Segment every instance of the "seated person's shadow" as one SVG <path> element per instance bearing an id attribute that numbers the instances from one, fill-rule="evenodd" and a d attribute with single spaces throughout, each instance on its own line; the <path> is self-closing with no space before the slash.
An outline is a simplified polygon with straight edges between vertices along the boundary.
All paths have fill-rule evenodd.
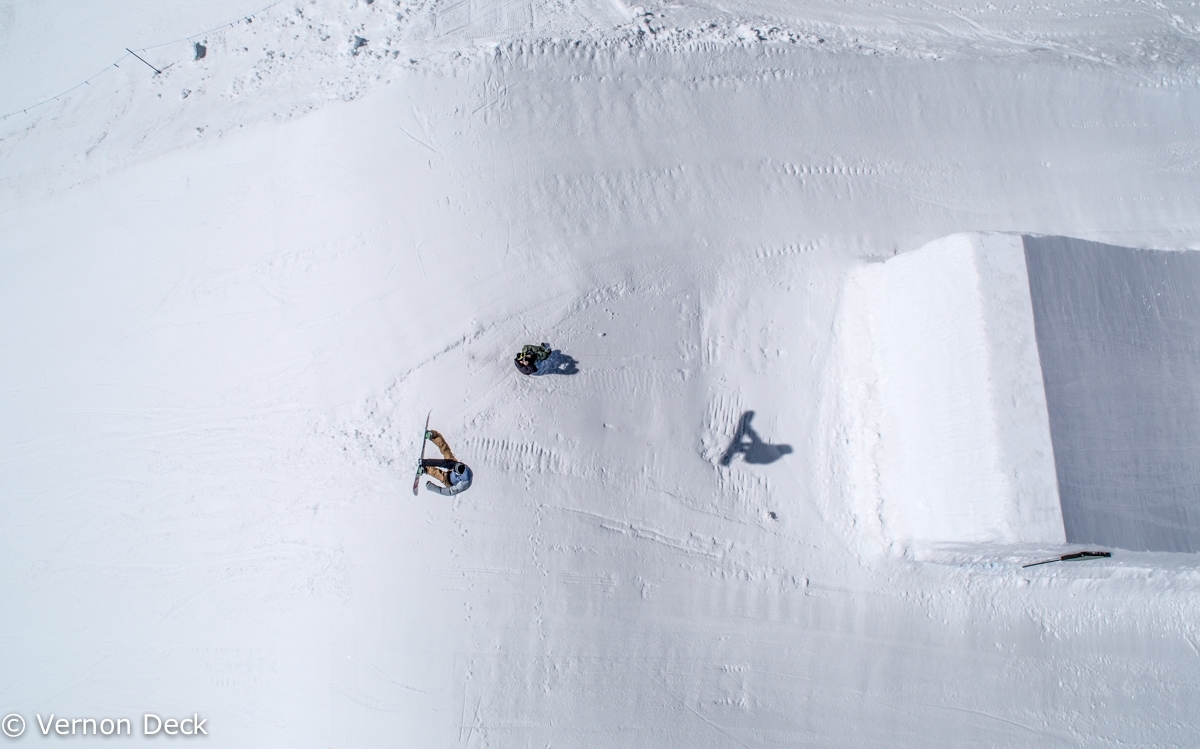
<path id="1" fill-rule="evenodd" d="M 552 351 L 550 355 L 539 369 L 538 375 L 554 374 L 565 375 L 574 375 L 579 372 L 577 360 L 557 349 Z"/>
<path id="2" fill-rule="evenodd" d="M 736 454 L 743 454 L 745 463 L 756 464 L 768 464 L 774 462 L 783 456 L 793 452 L 793 448 L 786 444 L 773 444 L 765 443 L 750 425 L 756 412 L 747 410 L 742 416 L 739 422 L 738 428 L 731 443 L 720 459 L 720 465 L 728 467 Z"/>

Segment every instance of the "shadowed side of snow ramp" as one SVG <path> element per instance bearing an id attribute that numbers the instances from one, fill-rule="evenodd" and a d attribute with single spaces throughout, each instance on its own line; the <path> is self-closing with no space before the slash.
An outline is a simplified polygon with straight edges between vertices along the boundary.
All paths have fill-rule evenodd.
<path id="1" fill-rule="evenodd" d="M 1026 237 L 1024 241 L 1067 539 L 1074 543 L 1093 543 L 1133 550 L 1187 552 L 1200 550 L 1200 254 L 1131 249 L 1064 237 Z"/>

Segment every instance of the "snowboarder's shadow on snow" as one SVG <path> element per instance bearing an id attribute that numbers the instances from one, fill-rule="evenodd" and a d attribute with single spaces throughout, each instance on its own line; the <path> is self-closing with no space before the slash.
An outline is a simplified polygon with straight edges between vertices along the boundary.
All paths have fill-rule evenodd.
<path id="1" fill-rule="evenodd" d="M 750 425 L 756 412 L 747 410 L 741 417 L 734 438 L 720 459 L 720 465 L 728 467 L 736 454 L 743 454 L 745 463 L 756 464 L 767 464 L 772 463 L 784 456 L 793 452 L 793 448 L 786 444 L 773 444 L 765 443 Z"/>
<path id="2" fill-rule="evenodd" d="M 577 360 L 570 356 L 563 353 L 559 350 L 553 350 L 548 358 L 542 364 L 539 368 L 538 375 L 558 374 L 559 375 L 574 375 L 579 372 Z"/>

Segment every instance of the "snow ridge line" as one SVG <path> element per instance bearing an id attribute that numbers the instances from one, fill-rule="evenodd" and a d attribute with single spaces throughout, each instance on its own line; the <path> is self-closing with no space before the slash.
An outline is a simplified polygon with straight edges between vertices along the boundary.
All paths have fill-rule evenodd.
<path id="1" fill-rule="evenodd" d="M 979 57 L 979 39 L 967 40 L 956 34 L 933 35 L 916 33 L 898 38 L 871 30 L 830 24 L 735 17 L 675 24 L 661 13 L 646 12 L 624 24 L 610 28 L 585 28 L 557 37 L 550 28 L 532 28 L 514 33 L 503 41 L 484 41 L 468 34 L 400 38 L 416 27 L 428 27 L 432 11 L 426 3 L 409 4 L 398 28 L 392 22 L 374 30 L 386 34 L 391 46 L 357 69 L 357 82 L 347 91 L 338 91 L 336 99 L 354 99 L 375 81 L 388 82 L 388 68 L 415 68 L 421 62 L 449 64 L 499 62 L 525 62 L 564 55 L 582 59 L 621 54 L 700 52 L 721 47 L 759 48 L 769 53 L 796 48 L 840 54 L 934 60 L 946 57 Z M 1038 38 L 1003 38 L 985 48 L 988 55 L 1010 56 L 1035 53 L 1045 60 L 1048 53 L 1088 65 L 1127 70 L 1158 86 L 1190 82 L 1200 71 L 1186 51 L 1187 35 L 1177 29 L 1174 34 L 1148 36 L 1133 53 L 1118 48 L 1117 40 L 1099 52 L 1084 54 L 1069 42 L 1051 42 Z M 285 2 L 274 0 L 258 10 L 209 29 L 131 51 L 87 79 L 55 95 L 0 116 L 0 122 L 62 99 L 119 65 L 135 51 L 154 50 L 226 29 L 243 26 Z M 256 68 L 234 79 L 232 96 L 238 96 L 247 80 L 259 81 L 263 71 Z M 274 52 L 284 41 L 281 37 L 265 48 L 267 57 L 254 64 L 272 66 Z M 281 72 L 291 78 L 318 63 L 307 59 L 300 67 Z M 321 102 L 310 101 L 292 106 L 291 113 L 310 111 Z M 183 81 L 185 99 L 197 82 Z"/>
<path id="2" fill-rule="evenodd" d="M 750 18 L 737 16 L 675 25 L 662 13 L 646 11 L 627 23 L 606 29 L 582 29 L 574 37 L 549 34 L 515 35 L 506 41 L 491 43 L 490 48 L 496 59 L 527 57 L 534 58 L 562 53 L 583 57 L 626 51 L 653 53 L 702 52 L 724 47 L 800 48 L 837 54 L 935 61 L 946 59 L 1013 58 L 1023 56 L 1044 61 L 1057 59 L 1069 65 L 1084 65 L 1130 73 L 1146 83 L 1167 86 L 1193 82 L 1200 69 L 1191 53 L 1193 36 L 1177 26 L 1170 32 L 1143 36 L 1131 53 L 1119 39 L 1112 39 L 1104 49 L 1095 49 L 1087 39 L 1065 40 L 1045 36 L 1009 34 L 965 35 L 945 30 L 940 34 L 914 32 L 902 36 L 880 29 L 858 28 L 825 22 L 784 21 L 765 17 Z M 955 18 L 979 27 L 978 23 L 954 14 Z"/>
<path id="3" fill-rule="evenodd" d="M 936 61 L 951 56 L 976 56 L 981 42 L 991 41 L 988 52 L 1009 55 L 1053 52 L 1068 60 L 1100 66 L 1116 67 L 1130 61 L 1077 49 L 1064 42 L 1002 35 L 960 36 L 952 34 L 900 37 L 884 35 L 882 31 L 872 38 L 869 29 L 857 29 L 826 23 L 816 23 L 812 29 L 797 28 L 783 20 L 738 17 L 704 20 L 687 24 L 673 24 L 661 13 L 643 11 L 640 17 L 610 29 L 583 29 L 575 36 L 538 35 L 514 36 L 509 41 L 490 44 L 498 59 L 511 55 L 537 56 L 562 52 L 584 54 L 634 49 L 646 52 L 700 52 L 721 47 L 797 47 L 839 53 Z"/>

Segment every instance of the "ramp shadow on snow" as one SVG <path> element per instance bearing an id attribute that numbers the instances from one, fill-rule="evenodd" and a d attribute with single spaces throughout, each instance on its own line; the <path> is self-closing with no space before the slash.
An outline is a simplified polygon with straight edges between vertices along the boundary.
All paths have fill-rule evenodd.
<path id="1" fill-rule="evenodd" d="M 784 456 L 793 452 L 793 448 L 786 444 L 772 444 L 764 442 L 750 424 L 756 412 L 747 410 L 740 418 L 737 430 L 733 439 L 718 462 L 723 466 L 730 465 L 735 455 L 741 454 L 746 463 L 755 464 L 770 464 Z"/>
<path id="2" fill-rule="evenodd" d="M 1141 250 L 1069 238 L 1025 236 L 1023 240 L 1066 539 L 1073 543 L 1097 543 L 1130 550 L 1200 552 L 1200 253 Z"/>

